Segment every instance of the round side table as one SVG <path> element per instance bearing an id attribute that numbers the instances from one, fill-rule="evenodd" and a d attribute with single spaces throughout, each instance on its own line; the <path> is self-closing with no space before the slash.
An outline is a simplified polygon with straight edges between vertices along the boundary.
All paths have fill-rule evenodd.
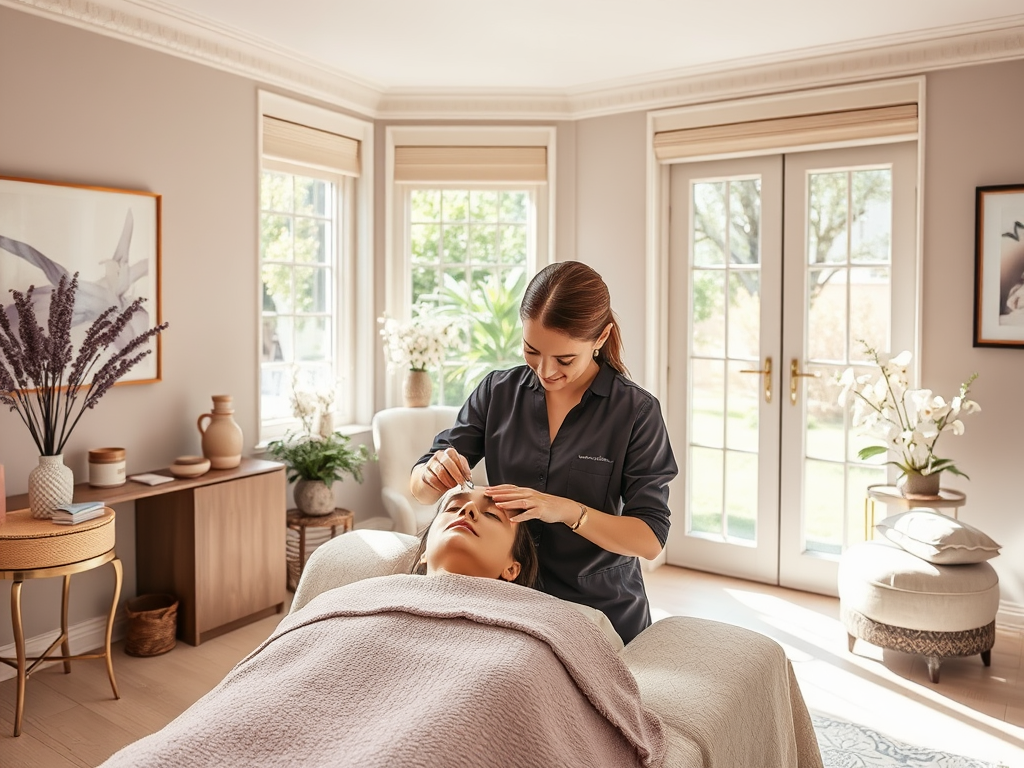
<path id="1" fill-rule="evenodd" d="M 27 677 L 45 660 L 63 661 L 65 675 L 71 671 L 70 661 L 105 658 L 109 680 L 116 700 L 120 698 L 114 674 L 110 647 L 113 623 L 120 595 L 123 576 L 121 562 L 115 555 L 115 512 L 107 507 L 103 516 L 74 525 L 59 525 L 47 520 L 33 519 L 29 510 L 9 512 L 5 521 L 0 527 L 0 579 L 12 581 L 11 594 L 11 608 L 16 658 L 0 657 L 0 661 L 17 669 L 17 696 L 13 736 L 20 736 Z M 110 562 L 115 572 L 114 594 L 106 626 L 104 650 L 100 653 L 70 655 L 68 613 L 70 579 L 72 575 L 90 570 Z M 22 584 L 26 579 L 63 577 L 63 592 L 61 612 L 61 633 L 41 656 L 26 657 L 21 608 Z M 59 645 L 62 655 L 52 655 Z"/>
<path id="2" fill-rule="evenodd" d="M 336 508 L 333 512 L 326 515 L 314 516 L 304 514 L 297 509 L 290 509 L 287 513 L 287 528 L 297 532 L 299 539 L 299 548 L 296 562 L 288 562 L 288 588 L 293 591 L 297 586 L 307 559 L 306 550 L 306 528 L 330 528 L 332 540 L 337 534 L 337 529 L 341 528 L 343 533 L 353 530 L 354 518 L 354 513 L 346 509 Z"/>
<path id="3" fill-rule="evenodd" d="M 873 532 L 875 524 L 875 501 L 888 505 L 895 505 L 907 509 L 923 507 L 939 509 L 944 508 L 953 508 L 953 519 L 958 519 L 959 508 L 966 503 L 966 493 L 957 490 L 944 488 L 940 490 L 938 496 L 928 496 L 912 494 L 904 496 L 898 486 L 886 484 L 868 485 L 865 503 L 865 540 L 873 539 Z"/>

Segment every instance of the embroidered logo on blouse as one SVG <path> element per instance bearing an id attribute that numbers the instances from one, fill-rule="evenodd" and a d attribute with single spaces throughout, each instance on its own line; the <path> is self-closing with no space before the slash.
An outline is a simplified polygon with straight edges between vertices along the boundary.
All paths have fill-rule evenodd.
<path id="1" fill-rule="evenodd" d="M 603 456 L 598 456 L 578 455 L 578 459 L 598 461 L 608 463 L 613 463 L 611 460 Z"/>

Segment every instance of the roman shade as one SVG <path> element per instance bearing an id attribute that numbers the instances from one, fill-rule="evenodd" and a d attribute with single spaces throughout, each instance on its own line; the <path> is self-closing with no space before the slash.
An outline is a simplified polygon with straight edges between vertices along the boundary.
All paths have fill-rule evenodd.
<path id="1" fill-rule="evenodd" d="M 360 142 L 356 139 L 273 117 L 263 115 L 263 156 L 270 159 L 295 163 L 336 173 L 358 177 L 360 173 Z"/>
<path id="2" fill-rule="evenodd" d="M 898 139 L 916 139 L 918 130 L 918 105 L 913 103 L 819 113 L 686 128 L 659 132 L 654 135 L 653 145 L 656 158 L 661 161 L 744 152 L 777 151 L 781 148 L 883 138 Z"/>
<path id="3" fill-rule="evenodd" d="M 538 183 L 547 181 L 547 149 L 543 146 L 396 146 L 394 160 L 394 180 L 400 182 L 529 182 Z"/>

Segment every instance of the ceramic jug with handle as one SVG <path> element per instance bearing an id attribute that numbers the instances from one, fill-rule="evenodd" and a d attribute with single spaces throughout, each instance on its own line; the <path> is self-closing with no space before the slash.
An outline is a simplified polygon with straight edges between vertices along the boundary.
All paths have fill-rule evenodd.
<path id="1" fill-rule="evenodd" d="M 243 440 L 242 430 L 233 418 L 232 395 L 217 395 L 212 397 L 213 403 L 213 412 L 203 414 L 198 418 L 197 425 L 202 437 L 201 442 L 203 456 L 210 458 L 211 469 L 230 469 L 240 465 Z"/>

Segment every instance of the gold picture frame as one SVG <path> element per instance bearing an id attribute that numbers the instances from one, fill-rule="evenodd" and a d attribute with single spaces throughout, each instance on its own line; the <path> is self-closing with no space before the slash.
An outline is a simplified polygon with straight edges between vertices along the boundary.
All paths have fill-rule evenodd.
<path id="1" fill-rule="evenodd" d="M 122 310 L 138 296 L 147 299 L 137 317 L 146 327 L 124 329 L 126 339 L 162 322 L 161 281 L 161 195 L 150 192 L 0 176 L 0 304 L 16 315 L 9 289 L 24 291 L 34 284 L 37 305 L 36 318 L 43 324 L 48 314 L 48 296 L 63 275 L 80 274 L 71 339 L 77 347 L 95 316 L 112 305 Z M 154 350 L 116 384 L 148 384 L 162 379 L 161 335 L 148 341 Z"/>

